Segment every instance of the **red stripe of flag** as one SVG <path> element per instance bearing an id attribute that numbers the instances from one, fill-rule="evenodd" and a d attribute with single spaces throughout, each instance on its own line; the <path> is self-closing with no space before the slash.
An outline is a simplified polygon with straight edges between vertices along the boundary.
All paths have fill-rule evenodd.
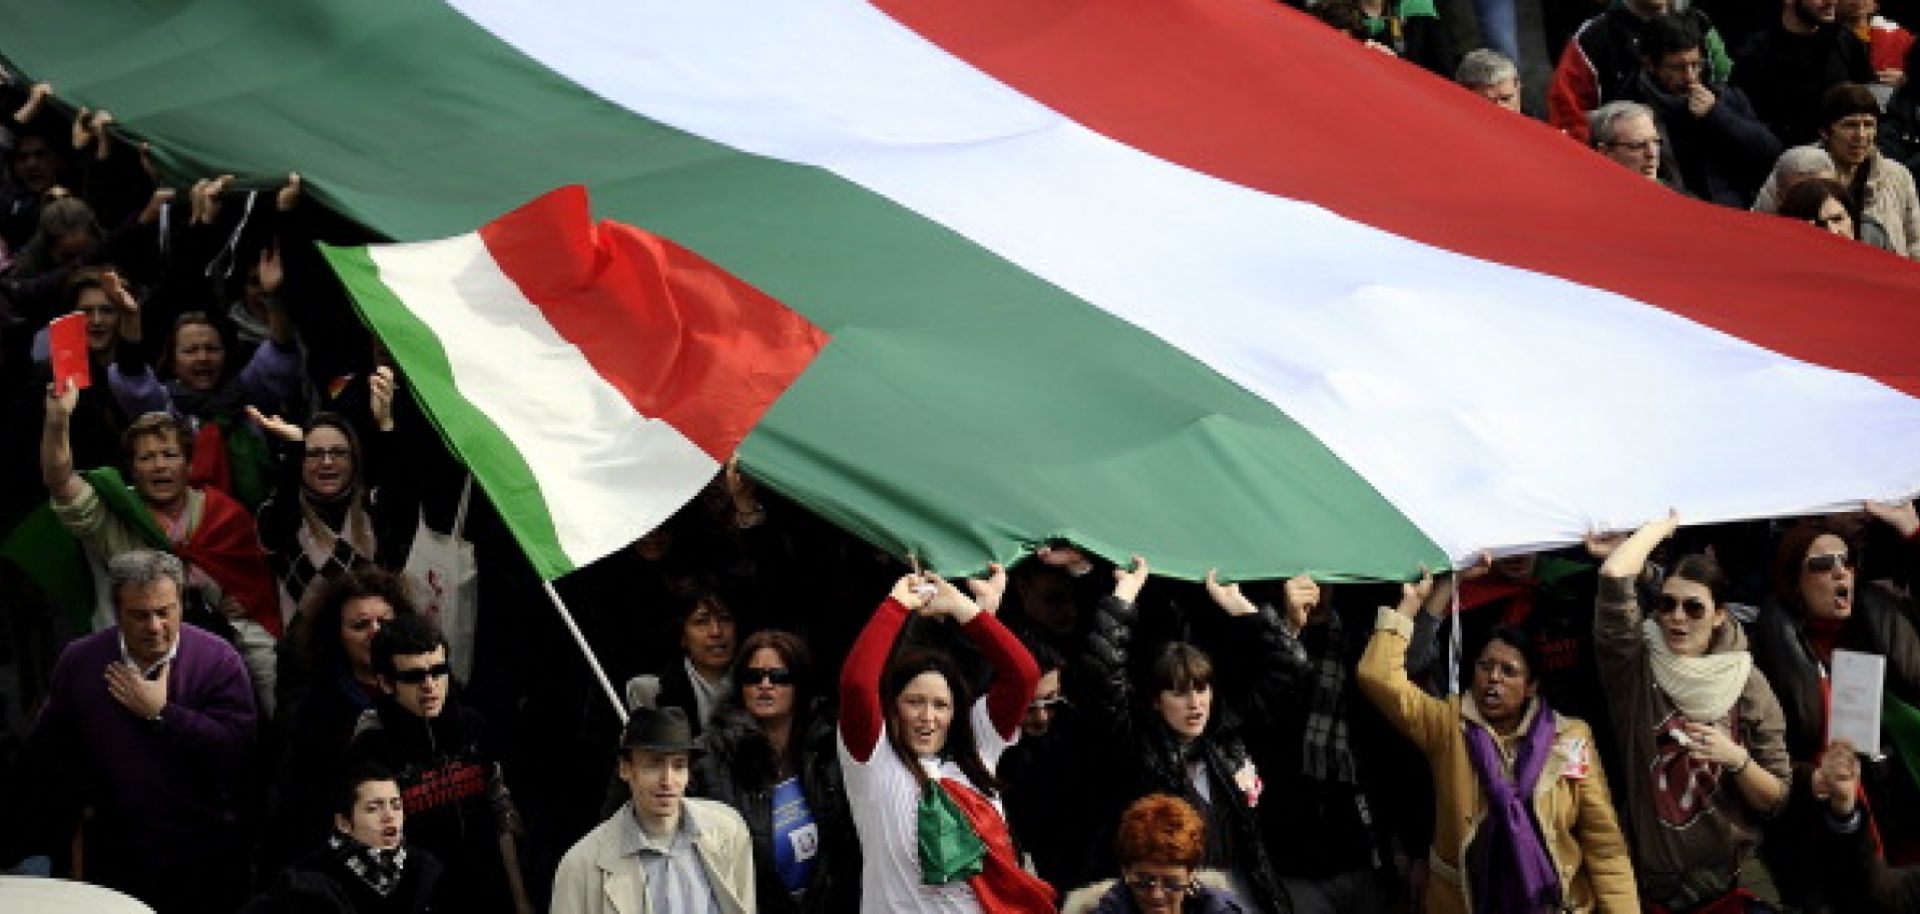
<path id="1" fill-rule="evenodd" d="M 637 228 L 609 221 L 592 225 L 586 189 L 574 185 L 553 191 L 479 229 L 493 259 L 561 335 L 579 348 L 595 370 L 621 391 L 639 414 L 668 422 L 718 462 L 725 462 L 768 408 L 794 382 L 828 340 L 827 335 L 793 310 L 681 246 Z"/>
<path id="2" fill-rule="evenodd" d="M 1091 129 L 1178 164 L 1272 194 L 1315 202 L 1355 220 L 1435 246 L 1624 294 L 1801 360 L 1870 376 L 1920 396 L 1920 361 L 1912 352 L 1920 333 L 1920 271 L 1913 263 L 1778 217 L 1756 216 L 1684 198 L 1650 184 L 1538 122 L 1513 115 L 1412 65 L 1387 58 L 1278 3 L 1205 0 L 983 0 L 959 4 L 874 0 L 889 15 L 960 58 Z"/>

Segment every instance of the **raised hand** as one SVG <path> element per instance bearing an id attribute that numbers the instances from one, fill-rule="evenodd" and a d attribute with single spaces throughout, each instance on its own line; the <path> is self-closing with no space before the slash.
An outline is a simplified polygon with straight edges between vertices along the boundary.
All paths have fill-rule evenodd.
<path id="1" fill-rule="evenodd" d="M 1647 522 L 1627 537 L 1612 546 L 1602 564 L 1600 572 L 1602 576 L 1616 579 L 1637 577 L 1643 570 L 1649 557 L 1656 546 L 1673 535 L 1681 524 L 1677 510 L 1671 510 L 1666 517 Z"/>
<path id="2" fill-rule="evenodd" d="M 1320 604 L 1322 595 L 1320 587 L 1312 578 L 1305 574 L 1301 574 L 1287 580 L 1285 584 L 1285 595 L 1288 621 L 1295 631 L 1303 629 Z"/>
<path id="3" fill-rule="evenodd" d="M 46 99 L 52 95 L 52 87 L 50 83 L 40 82 L 32 85 L 29 90 L 27 99 L 15 113 L 14 118 L 17 123 L 25 124 L 30 122 L 36 118 L 44 106 Z"/>
<path id="4" fill-rule="evenodd" d="M 1085 574 L 1092 569 L 1092 562 L 1077 548 L 1066 545 L 1041 545 L 1034 550 L 1034 557 L 1045 565 L 1061 568 L 1076 576 Z"/>
<path id="5" fill-rule="evenodd" d="M 1420 576 L 1417 581 L 1402 584 L 1402 597 L 1396 609 L 1411 620 L 1421 609 L 1434 590 L 1435 580 L 1430 570 L 1423 563 L 1420 567 Z"/>
<path id="6" fill-rule="evenodd" d="M 997 612 L 1001 605 L 1008 585 L 1008 576 L 1003 566 L 998 563 L 991 563 L 988 567 L 988 575 L 984 578 L 968 578 L 966 585 L 981 612 L 997 616 Z"/>
<path id="7" fill-rule="evenodd" d="M 95 146 L 96 160 L 104 161 L 109 157 L 111 148 L 109 129 L 115 122 L 115 117 L 108 111 L 103 109 L 94 113 L 90 126 Z"/>
<path id="8" fill-rule="evenodd" d="M 296 172 L 288 175 L 287 183 L 276 192 L 275 202 L 277 210 L 281 212 L 288 212 L 295 209 L 303 195 L 303 182 L 301 176 Z"/>
<path id="9" fill-rule="evenodd" d="M 1243 594 L 1239 584 L 1222 584 L 1218 581 L 1217 569 L 1209 568 L 1204 582 L 1207 593 L 1217 605 L 1231 616 L 1243 616 L 1257 614 L 1258 608 Z"/>
<path id="10" fill-rule="evenodd" d="M 397 384 L 392 367 L 382 365 L 376 368 L 369 377 L 369 408 L 379 430 L 383 432 L 390 431 L 394 428 L 393 407 Z"/>
<path id="11" fill-rule="evenodd" d="M 57 381 L 47 384 L 46 406 L 46 415 L 49 422 L 57 420 L 64 424 L 71 416 L 77 405 L 80 389 L 72 379 L 68 379 L 64 389 L 56 391 Z"/>
<path id="12" fill-rule="evenodd" d="M 890 597 L 910 611 L 917 612 L 924 606 L 928 604 L 937 591 L 937 586 L 930 581 L 931 575 L 915 572 L 904 576 L 897 580 L 890 592 Z"/>
<path id="13" fill-rule="evenodd" d="M 249 419 L 265 432 L 280 440 L 292 443 L 298 443 L 304 441 L 304 432 L 301 427 L 290 422 L 277 415 L 266 415 L 253 406 L 246 406 L 245 412 Z"/>
<path id="14" fill-rule="evenodd" d="M 127 288 L 117 271 L 109 269 L 100 274 L 101 288 L 112 304 L 124 315 L 138 316 L 140 309 L 138 301 Z"/>
<path id="15" fill-rule="evenodd" d="M 1597 560 L 1603 561 L 1610 556 L 1617 547 L 1627 539 L 1628 533 L 1621 531 L 1605 532 L 1594 530 L 1583 535 L 1582 542 L 1589 556 Z"/>
<path id="16" fill-rule="evenodd" d="M 1910 500 L 1898 500 L 1887 502 L 1868 501 L 1863 504 L 1864 510 L 1874 518 L 1892 527 L 1904 538 L 1912 538 L 1920 528 L 1920 511 L 1916 511 L 1915 503 Z"/>
<path id="17" fill-rule="evenodd" d="M 91 109 L 82 106 L 77 112 L 70 129 L 70 142 L 73 149 L 77 151 L 85 148 L 93 142 L 93 136 L 91 131 L 92 115 Z"/>
<path id="18" fill-rule="evenodd" d="M 1115 597 L 1130 603 L 1135 601 L 1150 575 L 1150 570 L 1147 562 L 1143 557 L 1136 555 L 1132 557 L 1132 570 L 1116 568 L 1114 572 L 1115 582 L 1113 593 Z"/>
<path id="19" fill-rule="evenodd" d="M 922 575 L 921 593 L 925 593 L 928 585 L 934 589 L 917 611 L 924 616 L 950 618 L 963 626 L 982 612 L 978 604 L 945 578 L 931 572 L 927 572 Z"/>
<path id="20" fill-rule="evenodd" d="M 154 225 L 159 219 L 161 214 L 165 209 L 177 197 L 177 192 L 174 188 L 162 187 L 155 190 L 137 219 L 141 225 Z"/>
<path id="21" fill-rule="evenodd" d="M 278 294 L 284 283 L 284 273 L 277 245 L 268 245 L 259 252 L 258 271 L 262 291 L 269 296 Z"/>

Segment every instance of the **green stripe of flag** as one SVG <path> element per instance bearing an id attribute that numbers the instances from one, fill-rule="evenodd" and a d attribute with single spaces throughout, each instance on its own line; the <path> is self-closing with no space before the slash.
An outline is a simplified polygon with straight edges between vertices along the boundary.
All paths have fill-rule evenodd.
<path id="1" fill-rule="evenodd" d="M 487 482 L 486 493 L 502 516 L 514 518 L 515 532 L 530 562 L 541 575 L 549 580 L 573 570 L 574 564 L 562 549 L 548 508 L 521 453 L 493 422 L 460 391 L 440 339 L 396 297 L 380 279 L 379 271 L 364 247 L 345 248 L 322 245 L 321 251 L 341 277 L 362 317 L 401 362 L 419 367 L 406 377 L 417 390 L 417 399 L 450 448 L 461 454 L 477 478 Z"/>
<path id="2" fill-rule="evenodd" d="M 325 200 L 389 236 L 411 240 L 466 232 L 560 183 L 588 183 L 600 213 L 675 239 L 799 311 L 834 336 L 831 345 L 741 447 L 744 463 L 774 487 L 873 542 L 955 572 L 1006 558 L 1040 537 L 1065 536 L 1113 558 L 1142 551 L 1165 573 L 1197 578 L 1211 565 L 1240 578 L 1312 571 L 1384 578 L 1447 562 L 1441 550 L 1324 446 L 1278 410 L 1188 357 L 887 200 L 824 172 L 742 154 L 641 119 L 585 93 L 438 5 L 343 0 L 286 11 L 233 0 L 207 0 L 169 19 L 129 2 L 70 0 L 56 14 L 26 0 L 0 0 L 23 26 L 6 40 L 32 76 L 54 78 L 63 94 L 137 125 L 172 162 L 199 174 L 227 170 L 266 177 L 298 169 Z M 479 438 L 492 460 L 515 454 L 476 415 L 436 416 L 444 433 Z M 538 494 L 489 492 L 498 500 Z"/>

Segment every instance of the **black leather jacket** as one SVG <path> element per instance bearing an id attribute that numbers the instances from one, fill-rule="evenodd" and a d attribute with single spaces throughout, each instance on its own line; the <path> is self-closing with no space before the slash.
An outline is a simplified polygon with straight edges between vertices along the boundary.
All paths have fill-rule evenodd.
<path id="1" fill-rule="evenodd" d="M 1118 779 L 1125 787 L 1124 803 L 1155 792 L 1180 796 L 1208 817 L 1206 865 L 1227 870 L 1243 882 L 1261 911 L 1289 912 L 1292 908 L 1272 869 L 1259 833 L 1255 810 L 1236 783 L 1235 774 L 1249 762 L 1249 754 L 1236 732 L 1240 708 L 1228 708 L 1217 691 L 1208 726 L 1201 736 L 1183 746 L 1159 714 L 1138 700 L 1128 670 L 1130 643 L 1136 612 L 1132 604 L 1108 595 L 1099 602 L 1081 674 L 1065 678 L 1076 706 L 1086 709 L 1092 729 L 1105 732 L 1125 770 Z M 1189 775 L 1191 763 L 1203 765 L 1213 802 L 1202 801 Z M 1277 657 L 1251 667 L 1262 671 L 1284 667 Z"/>
<path id="2" fill-rule="evenodd" d="M 773 791 L 780 778 L 770 743 L 746 710 L 724 705 L 716 711 L 700 742 L 706 751 L 695 759 L 692 792 L 728 804 L 743 816 L 752 839 L 758 911 L 780 914 L 858 910 L 861 891 L 861 855 L 834 743 L 837 738 L 832 717 L 818 702 L 804 718 L 804 729 L 794 731 L 792 750 L 798 753 L 794 768 L 819 832 L 819 846 L 810 883 L 800 903 L 788 894 L 775 868 L 773 850 Z"/>

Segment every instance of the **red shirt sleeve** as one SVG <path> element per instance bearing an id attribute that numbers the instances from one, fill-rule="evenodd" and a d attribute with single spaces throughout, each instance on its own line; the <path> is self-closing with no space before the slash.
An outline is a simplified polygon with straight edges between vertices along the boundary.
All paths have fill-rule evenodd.
<path id="1" fill-rule="evenodd" d="M 888 597 L 875 612 L 855 642 L 843 667 L 840 679 L 840 732 L 843 743 L 851 756 L 862 764 L 869 761 L 883 733 L 884 719 L 880 698 L 880 681 L 884 666 L 893 644 L 910 615 L 902 604 Z"/>
<path id="2" fill-rule="evenodd" d="M 963 631 L 992 665 L 993 677 L 987 697 L 990 718 L 1004 739 L 1011 740 L 1036 692 L 1040 673 L 1036 662 L 1023 644 L 992 614 L 982 612 L 964 627 Z"/>

